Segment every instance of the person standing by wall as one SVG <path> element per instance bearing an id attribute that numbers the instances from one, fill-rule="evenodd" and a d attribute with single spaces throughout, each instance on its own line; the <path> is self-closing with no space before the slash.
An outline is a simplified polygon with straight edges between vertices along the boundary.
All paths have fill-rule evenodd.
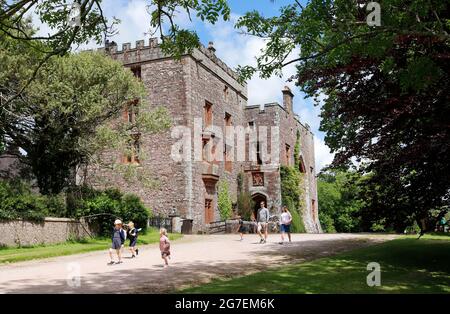
<path id="1" fill-rule="evenodd" d="M 260 243 L 266 243 L 268 235 L 268 227 L 269 215 L 269 211 L 265 206 L 265 202 L 261 200 L 260 204 L 260 208 L 258 209 L 257 216 L 257 221 L 258 225 L 257 230 L 258 230 L 258 234 L 260 237 Z"/>

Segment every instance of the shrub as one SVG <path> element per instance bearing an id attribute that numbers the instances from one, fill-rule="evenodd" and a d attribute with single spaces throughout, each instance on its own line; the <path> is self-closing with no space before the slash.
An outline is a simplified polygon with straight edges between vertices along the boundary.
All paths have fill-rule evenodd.
<path id="1" fill-rule="evenodd" d="M 120 219 L 125 223 L 132 220 L 135 223 L 136 227 L 145 229 L 147 225 L 147 221 L 150 215 L 149 210 L 145 207 L 140 198 L 132 194 L 124 194 L 116 189 L 108 189 L 103 191 L 97 191 L 93 194 L 90 190 L 85 190 L 84 198 L 80 200 L 73 199 L 74 203 L 79 206 L 76 211 L 76 217 L 79 218 L 88 216 L 92 216 L 87 218 L 89 221 L 98 224 L 100 235 L 109 236 L 111 232 L 114 219 Z"/>
<path id="2" fill-rule="evenodd" d="M 32 191 L 29 185 L 20 181 L 6 180 L 0 180 L 0 219 L 23 219 L 35 221 L 41 221 L 47 216 L 63 212 L 65 207 L 64 202 L 61 196 L 44 196 Z"/>
<path id="3" fill-rule="evenodd" d="M 225 220 L 231 217 L 232 211 L 232 202 L 229 193 L 229 189 L 227 181 L 222 180 L 219 182 L 218 193 L 218 207 L 221 220 Z"/>
<path id="4" fill-rule="evenodd" d="M 335 233 L 336 231 L 332 217 L 325 213 L 319 212 L 319 221 L 320 221 L 323 232 L 330 233 Z"/>

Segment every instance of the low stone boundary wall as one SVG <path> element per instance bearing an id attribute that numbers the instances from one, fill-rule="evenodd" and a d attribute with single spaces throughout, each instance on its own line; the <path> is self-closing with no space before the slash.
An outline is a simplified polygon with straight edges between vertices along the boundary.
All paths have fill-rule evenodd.
<path id="1" fill-rule="evenodd" d="M 64 242 L 70 239 L 80 239 L 86 237 L 92 236 L 96 234 L 95 230 L 86 223 L 74 219 L 46 217 L 43 221 L 11 220 L 0 220 L 0 246 L 25 246 L 41 244 L 51 244 Z"/>

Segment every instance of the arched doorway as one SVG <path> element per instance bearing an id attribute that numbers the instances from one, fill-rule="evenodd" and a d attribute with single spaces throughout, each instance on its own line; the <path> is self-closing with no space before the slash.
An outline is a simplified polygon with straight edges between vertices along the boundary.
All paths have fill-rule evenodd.
<path id="1" fill-rule="evenodd" d="M 257 212 L 260 207 L 260 204 L 263 200 L 267 208 L 267 197 L 264 195 L 260 193 L 256 193 L 252 195 L 252 199 L 254 203 L 254 208 L 253 213 L 255 220 L 257 217 Z"/>

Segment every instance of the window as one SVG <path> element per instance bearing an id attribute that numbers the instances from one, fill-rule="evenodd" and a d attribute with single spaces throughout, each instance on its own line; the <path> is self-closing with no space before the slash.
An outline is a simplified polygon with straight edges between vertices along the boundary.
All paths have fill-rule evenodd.
<path id="1" fill-rule="evenodd" d="M 290 158 L 291 160 L 290 155 L 291 155 L 290 150 L 290 145 L 286 144 L 285 145 L 285 161 L 287 166 L 291 165 L 290 164 Z"/>
<path id="2" fill-rule="evenodd" d="M 227 145 L 226 140 L 224 142 L 224 153 L 223 151 L 224 157 L 224 163 L 225 161 L 224 167 L 226 171 L 231 172 L 232 170 L 232 160 L 228 160 L 231 159 L 231 149 L 233 149 L 233 146 Z M 231 126 L 232 124 L 231 119 L 231 115 L 227 113 L 225 113 L 224 123 L 225 125 L 225 139 L 227 139 L 229 135 L 227 133 L 227 127 Z"/>
<path id="3" fill-rule="evenodd" d="M 260 165 L 262 164 L 262 161 L 260 147 L 260 142 L 258 139 L 257 144 L 257 164 Z"/>
<path id="4" fill-rule="evenodd" d="M 204 126 L 207 127 L 211 126 L 213 122 L 213 115 L 212 108 L 212 104 L 208 102 L 206 102 L 204 108 Z"/>
<path id="5" fill-rule="evenodd" d="M 141 79 L 141 66 L 134 66 L 136 67 L 132 67 L 131 70 L 132 71 L 134 76 L 140 79 Z"/>
<path id="6" fill-rule="evenodd" d="M 302 173 L 306 173 L 306 170 L 302 156 L 300 156 L 299 167 L 300 172 Z"/>
<path id="7" fill-rule="evenodd" d="M 316 221 L 317 217 L 317 212 L 315 206 L 315 201 L 313 198 L 311 201 L 311 209 L 313 217 L 313 221 Z"/>
<path id="8" fill-rule="evenodd" d="M 224 97 L 226 101 L 228 99 L 229 91 L 229 90 L 228 86 L 225 85 L 223 92 L 224 92 Z"/>

